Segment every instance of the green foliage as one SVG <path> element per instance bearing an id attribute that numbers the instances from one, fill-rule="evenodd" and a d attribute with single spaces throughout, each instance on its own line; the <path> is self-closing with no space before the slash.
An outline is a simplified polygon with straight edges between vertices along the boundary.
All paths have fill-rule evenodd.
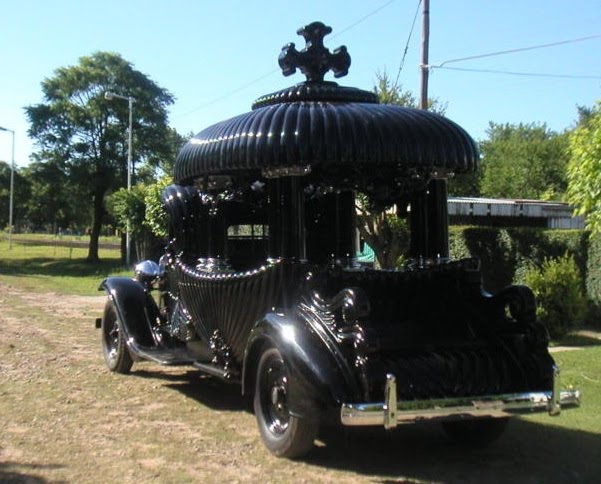
<path id="1" fill-rule="evenodd" d="M 396 267 L 401 263 L 409 248 L 410 233 L 407 220 L 399 217 L 395 214 L 388 213 L 383 210 L 367 210 L 359 205 L 357 211 L 357 227 L 362 238 L 371 246 L 375 253 L 377 265 L 382 268 L 387 269 L 391 269 Z"/>
<path id="2" fill-rule="evenodd" d="M 587 227 L 595 234 L 601 233 L 601 99 L 593 109 L 583 113 L 581 107 L 581 124 L 569 135 L 569 149 L 570 159 L 568 167 L 568 186 L 567 197 L 570 202 L 575 205 L 578 214 L 586 216 Z"/>
<path id="3" fill-rule="evenodd" d="M 601 235 L 597 234 L 592 234 L 589 240 L 588 255 L 586 266 L 586 288 L 587 296 L 593 304 L 596 314 L 591 315 L 598 321 L 601 321 Z"/>
<path id="4" fill-rule="evenodd" d="M 162 195 L 165 189 L 171 182 L 171 177 L 164 177 L 156 183 L 147 186 L 144 201 L 146 208 L 144 222 L 145 226 L 150 230 L 155 237 L 164 238 L 168 237 L 168 216 L 164 209 L 162 199 Z"/>
<path id="5" fill-rule="evenodd" d="M 68 169 L 65 163 L 60 160 L 48 159 L 44 161 L 34 161 L 22 170 L 31 187 L 31 192 L 36 195 L 23 201 L 25 216 L 34 230 L 45 229 L 46 232 L 56 233 L 61 229 L 70 229 L 83 232 L 83 228 L 91 224 L 91 206 L 87 206 L 81 202 L 89 198 L 84 188 L 69 177 Z"/>
<path id="6" fill-rule="evenodd" d="M 487 133 L 488 139 L 479 143 L 483 158 L 480 191 L 482 195 L 488 197 L 541 199 L 545 200 L 562 198 L 567 186 L 567 135 L 552 132 L 543 124 L 498 124 L 490 123 Z"/>
<path id="7" fill-rule="evenodd" d="M 135 241 L 138 260 L 149 258 L 155 258 L 157 250 L 162 246 L 160 239 L 164 239 L 167 235 L 168 220 L 161 201 L 161 196 L 165 188 L 170 182 L 170 178 L 165 177 L 154 184 L 139 184 L 132 187 L 131 192 L 124 188 L 117 191 L 107 199 L 107 207 L 117 222 L 119 228 L 123 231 L 129 229 Z"/>
<path id="8" fill-rule="evenodd" d="M 460 174 L 448 179 L 448 195 L 454 197 L 479 197 L 480 193 L 481 171 L 478 171 L 470 173 Z"/>
<path id="9" fill-rule="evenodd" d="M 80 58 L 78 64 L 57 69 L 52 77 L 42 81 L 43 103 L 26 107 L 26 113 L 30 123 L 29 135 L 36 140 L 38 161 L 62 163 L 73 186 L 79 186 L 86 194 L 85 199 L 93 199 L 92 226 L 89 255 L 90 260 L 98 260 L 97 244 L 103 221 L 105 195 L 126 184 L 127 162 L 127 132 L 129 121 L 129 103 L 121 99 L 106 100 L 104 95 L 108 91 L 136 99 L 133 105 L 133 142 L 134 164 L 139 167 L 145 164 L 159 168 L 162 160 L 173 158 L 173 144 L 167 126 L 167 108 L 173 101 L 173 96 L 167 91 L 160 87 L 116 53 L 97 52 L 92 55 Z"/>
<path id="10" fill-rule="evenodd" d="M 419 104 L 415 96 L 409 91 L 404 91 L 401 85 L 394 84 L 385 71 L 376 73 L 376 84 L 373 90 L 378 96 L 380 103 L 385 104 L 389 104 L 417 108 Z M 447 105 L 436 98 L 428 98 L 428 110 L 442 115 L 446 110 Z"/>
<path id="11" fill-rule="evenodd" d="M 536 296 L 537 304 L 537 317 L 547 328 L 553 339 L 561 338 L 570 330 L 574 328 L 584 320 L 587 311 L 586 300 L 582 287 L 582 277 L 572 256 L 566 255 L 557 259 L 545 258 L 540 267 L 532 266 L 524 272 L 523 283 L 531 288 Z"/>
<path id="12" fill-rule="evenodd" d="M 14 182 L 13 203 L 13 226 L 17 224 L 19 220 L 23 219 L 26 212 L 24 207 L 22 201 L 31 199 L 31 186 L 27 177 L 23 176 L 22 170 L 15 166 L 13 184 Z M 10 188 L 11 168 L 10 164 L 0 161 L 0 230 L 8 228 L 9 218 L 10 192 Z"/>
<path id="13" fill-rule="evenodd" d="M 162 196 L 164 190 L 170 183 L 170 177 L 164 177 L 157 182 L 150 184 L 140 184 L 133 186 L 131 192 L 123 188 L 111 195 L 107 200 L 107 207 L 117 222 L 119 230 L 125 231 L 129 223 L 131 234 L 141 234 L 148 229 L 157 237 L 167 237 L 168 219 L 163 207 Z"/>
<path id="14" fill-rule="evenodd" d="M 126 231 L 129 225 L 129 230 L 134 236 L 142 233 L 145 214 L 145 205 L 146 185 L 139 184 L 132 187 L 130 191 L 125 188 L 120 189 L 107 198 L 107 208 L 114 217 L 120 230 Z"/>
<path id="15" fill-rule="evenodd" d="M 483 288 L 487 291 L 493 293 L 512 283 L 523 283 L 526 273 L 533 267 L 541 267 L 546 259 L 557 259 L 565 256 L 573 258 L 580 275 L 577 286 L 586 296 L 588 303 L 587 323 L 597 325 L 601 319 L 601 236 L 591 236 L 589 232 L 584 230 L 562 230 L 531 228 L 461 227 L 452 225 L 449 229 L 449 241 L 451 257 L 456 259 L 466 257 L 478 257 L 482 263 Z"/>
<path id="16" fill-rule="evenodd" d="M 522 280 L 524 272 L 532 265 L 540 266 L 546 258 L 558 258 L 566 254 L 573 257 L 581 274 L 590 277 L 589 260 L 589 237 L 587 231 L 577 230 L 562 230 L 531 228 L 462 227 L 452 226 L 449 229 L 449 239 L 450 253 L 453 258 L 478 257 L 482 262 L 483 283 L 486 290 L 495 292 L 517 280 Z M 580 287 L 584 290 L 585 282 L 582 277 Z M 599 286 L 601 295 L 601 277 L 599 277 Z"/>

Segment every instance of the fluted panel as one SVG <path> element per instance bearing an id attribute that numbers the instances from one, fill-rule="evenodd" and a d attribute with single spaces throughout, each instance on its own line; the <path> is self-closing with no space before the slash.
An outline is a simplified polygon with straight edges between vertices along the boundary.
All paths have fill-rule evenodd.
<path id="1" fill-rule="evenodd" d="M 219 330 L 226 344 L 231 347 L 237 362 L 241 362 L 250 331 L 257 321 L 274 308 L 286 307 L 287 303 L 286 297 L 293 297 L 297 294 L 304 269 L 298 264 L 281 262 L 248 272 L 227 274 L 209 274 L 198 271 L 193 267 L 180 262 L 175 267 L 175 278 L 178 282 L 179 292 L 201 334 L 211 335 L 215 330 Z"/>
<path id="2" fill-rule="evenodd" d="M 297 166 L 353 168 L 360 167 L 394 166 L 401 173 L 411 169 L 444 169 L 457 172 L 465 172 L 477 169 L 479 155 L 475 142 L 459 125 L 444 117 L 431 112 L 398 106 L 366 103 L 317 101 L 304 101 L 268 105 L 214 125 L 200 132 L 181 149 L 175 164 L 175 183 L 184 183 L 202 175 L 258 169 Z"/>
<path id="3" fill-rule="evenodd" d="M 442 398 L 499 394 L 526 391 L 548 391 L 550 383 L 549 374 L 542 369 L 550 368 L 547 356 L 535 353 L 522 355 L 519 359 L 506 348 L 482 347 L 478 348 L 458 348 L 435 351 L 405 352 L 401 354 L 385 353 L 374 355 L 368 365 L 368 372 L 373 382 L 380 382 L 380 387 L 376 392 L 382 391 L 386 373 L 392 373 L 397 377 L 399 399 L 406 400 L 433 398 Z"/>

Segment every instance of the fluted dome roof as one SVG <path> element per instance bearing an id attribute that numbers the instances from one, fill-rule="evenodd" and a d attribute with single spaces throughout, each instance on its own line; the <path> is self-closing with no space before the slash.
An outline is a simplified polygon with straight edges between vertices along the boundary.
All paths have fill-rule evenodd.
<path id="1" fill-rule="evenodd" d="M 302 168 L 305 173 L 331 171 L 342 172 L 395 172 L 399 175 L 439 171 L 468 172 L 476 169 L 479 157 L 476 144 L 463 128 L 445 117 L 423 110 L 379 103 L 375 93 L 322 81 L 327 69 L 333 69 L 336 77 L 345 75 L 350 64 L 350 57 L 343 46 L 332 54 L 323 47 L 323 35 L 332 30 L 317 21 L 298 31 L 307 41 L 307 47 L 298 53 L 291 43 L 283 48 L 279 61 L 285 74 L 292 74 L 297 67 L 309 78 L 306 82 L 260 98 L 255 102 L 251 111 L 208 127 L 192 138 L 180 151 L 175 164 L 175 183 L 186 183 L 197 177 L 213 174 L 233 174 L 250 170 L 273 173 Z"/>

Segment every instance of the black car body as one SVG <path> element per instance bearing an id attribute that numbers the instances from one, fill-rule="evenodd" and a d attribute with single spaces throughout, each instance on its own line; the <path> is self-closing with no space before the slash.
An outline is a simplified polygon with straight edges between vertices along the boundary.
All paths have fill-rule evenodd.
<path id="1" fill-rule="evenodd" d="M 561 405 L 579 404 L 578 391 L 559 392 L 555 364 L 547 349 L 547 331 L 536 319 L 533 293 L 525 286 L 510 286 L 493 295 L 483 292 L 478 260 L 449 260 L 445 183 L 450 175 L 477 170 L 479 157 L 476 144 L 462 128 L 442 116 L 422 110 L 379 104 L 375 94 L 322 81 L 328 67 L 338 76 L 346 74 L 350 60 L 344 47 L 330 54 L 321 43 L 329 28 L 317 22 L 300 30 L 308 45 L 300 53 L 289 43 L 279 57 L 285 75 L 300 67 L 308 81 L 257 100 L 251 111 L 207 128 L 185 144 L 175 163 L 174 184 L 166 189 L 163 200 L 170 219 L 170 241 L 159 264 L 148 261 L 138 264 L 135 278 L 108 278 L 101 283 L 109 298 L 101 321 L 105 359 L 112 371 L 128 372 L 136 358 L 166 364 L 189 364 L 208 374 L 240 384 L 241 392 L 251 395 L 264 443 L 277 455 L 295 457 L 309 451 L 321 422 L 349 425 L 380 425 L 390 429 L 401 423 L 439 419 L 453 438 L 486 441 L 499 435 L 509 415 L 537 410 L 558 414 Z M 402 270 L 378 270 L 357 265 L 356 197 L 359 192 L 377 208 L 397 206 L 411 224 L 409 259 Z"/>

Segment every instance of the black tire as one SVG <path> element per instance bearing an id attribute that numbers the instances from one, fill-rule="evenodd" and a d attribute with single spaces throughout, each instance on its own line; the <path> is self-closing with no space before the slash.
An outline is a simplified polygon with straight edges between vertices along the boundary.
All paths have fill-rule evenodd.
<path id="1" fill-rule="evenodd" d="M 468 446 L 480 446 L 489 444 L 496 440 L 502 435 L 506 428 L 510 418 L 481 418 L 471 420 L 443 422 L 442 428 L 450 439 L 457 443 Z"/>
<path id="2" fill-rule="evenodd" d="M 317 420 L 304 417 L 290 416 L 288 405 L 288 389 L 289 375 L 286 364 L 279 351 L 275 348 L 267 348 L 261 355 L 257 368 L 254 397 L 254 409 L 262 439 L 266 447 L 275 455 L 279 457 L 296 458 L 303 456 L 312 449 L 319 425 Z"/>
<path id="3" fill-rule="evenodd" d="M 107 301 L 105 308 L 101 326 L 103 355 L 107 366 L 112 372 L 123 374 L 129 373 L 133 364 L 133 360 L 126 344 L 125 338 L 115 306 L 111 301 Z"/>

